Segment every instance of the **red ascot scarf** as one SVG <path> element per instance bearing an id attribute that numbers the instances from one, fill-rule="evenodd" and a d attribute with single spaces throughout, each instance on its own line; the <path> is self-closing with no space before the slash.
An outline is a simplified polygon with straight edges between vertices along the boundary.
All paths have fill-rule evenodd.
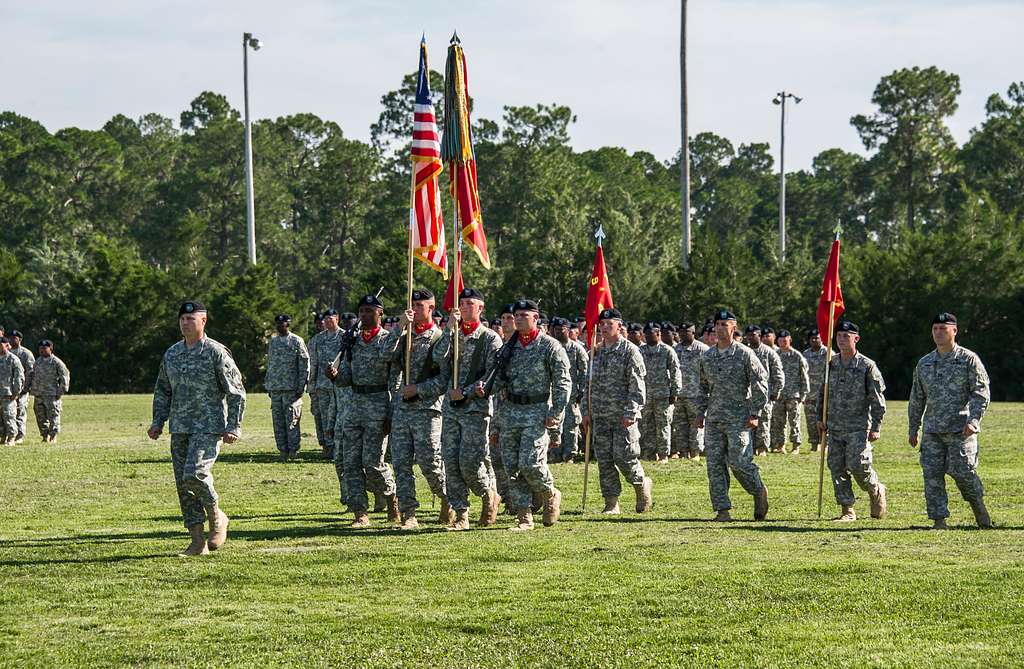
<path id="1" fill-rule="evenodd" d="M 435 325 L 432 319 L 425 322 L 418 324 L 414 324 L 415 335 L 419 335 L 428 330 Z"/>
<path id="2" fill-rule="evenodd" d="M 476 331 L 480 324 L 480 321 L 469 323 L 471 322 L 461 321 L 461 330 L 463 335 L 467 337 L 471 335 Z"/>
<path id="3" fill-rule="evenodd" d="M 380 331 L 382 327 L 378 326 L 373 329 L 368 331 L 365 330 L 361 331 L 362 339 L 364 343 L 369 343 Z"/>
<path id="4" fill-rule="evenodd" d="M 521 334 L 518 335 L 520 343 L 524 348 L 530 345 L 540 334 L 540 330 L 535 328 L 525 335 Z"/>

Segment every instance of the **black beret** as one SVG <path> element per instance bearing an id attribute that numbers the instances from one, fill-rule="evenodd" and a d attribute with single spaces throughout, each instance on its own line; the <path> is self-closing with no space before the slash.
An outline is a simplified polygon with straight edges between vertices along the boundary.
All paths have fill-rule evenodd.
<path id="1" fill-rule="evenodd" d="M 558 316 L 554 316 L 550 321 L 550 325 L 553 327 L 568 327 L 570 322 L 566 319 Z"/>
<path id="2" fill-rule="evenodd" d="M 775 334 L 775 330 L 771 327 L 769 326 L 765 326 L 761 328 L 762 335 L 763 334 Z"/>
<path id="3" fill-rule="evenodd" d="M 185 314 L 204 312 L 208 311 L 206 308 L 201 302 L 195 301 L 186 301 L 180 306 L 178 315 L 181 316 Z"/>
<path id="4" fill-rule="evenodd" d="M 370 306 L 384 310 L 384 305 L 380 299 L 376 295 L 368 294 L 362 297 L 359 301 L 357 309 L 363 306 Z M 416 294 L 414 290 L 414 300 Z"/>
<path id="5" fill-rule="evenodd" d="M 10 342 L 9 338 L 6 336 L 0 336 L 0 344 L 9 344 Z"/>
<path id="6" fill-rule="evenodd" d="M 506 314 L 514 314 L 514 303 L 509 303 L 503 307 L 502 311 L 499 313 L 499 317 Z"/>
<path id="7" fill-rule="evenodd" d="M 634 322 L 628 325 L 627 330 L 629 332 L 642 332 L 643 328 L 642 324 Z"/>
<path id="8" fill-rule="evenodd" d="M 712 321 L 727 320 L 731 320 L 736 321 L 736 316 L 732 312 L 726 309 L 720 309 L 713 315 Z"/>
<path id="9" fill-rule="evenodd" d="M 344 312 L 340 314 L 340 320 L 354 320 L 358 318 L 356 314 L 352 312 Z"/>
<path id="10" fill-rule="evenodd" d="M 24 338 L 22 333 L 18 330 L 13 330 L 7 335 L 10 337 L 16 337 L 20 339 Z"/>
<path id="11" fill-rule="evenodd" d="M 652 332 L 656 330 L 660 332 L 661 328 L 660 324 L 656 322 L 651 321 L 646 323 L 643 328 L 643 332 Z"/>
<path id="12" fill-rule="evenodd" d="M 807 334 L 808 338 L 816 336 L 820 336 L 820 331 L 819 329 L 815 327 L 810 329 Z"/>
<path id="13" fill-rule="evenodd" d="M 678 326 L 679 331 L 683 331 L 691 329 L 695 329 L 695 325 L 692 323 L 688 322 L 684 322 L 682 323 L 681 323 L 679 327 Z"/>
<path id="14" fill-rule="evenodd" d="M 664 331 L 670 331 L 675 332 L 677 328 L 674 324 L 669 321 L 665 321 L 661 323 L 661 329 Z"/>
<path id="15" fill-rule="evenodd" d="M 531 311 L 539 313 L 539 305 L 535 301 L 527 299 L 521 299 L 510 305 L 513 312 L 518 311 Z"/>
<path id="16" fill-rule="evenodd" d="M 333 308 L 328 308 L 322 313 L 322 317 L 325 318 L 338 315 L 338 311 Z"/>
<path id="17" fill-rule="evenodd" d="M 785 329 L 782 329 L 777 333 L 779 338 L 784 337 L 790 337 L 791 335 L 790 331 Z"/>
<path id="18" fill-rule="evenodd" d="M 837 332 L 846 332 L 859 333 L 859 329 L 857 325 L 849 321 L 843 320 L 838 323 L 836 329 Z"/>
<path id="19" fill-rule="evenodd" d="M 284 314 L 279 314 L 274 318 L 275 322 L 280 323 L 291 322 L 291 316 Z"/>
<path id="20" fill-rule="evenodd" d="M 492 319 L 490 322 L 490 326 L 493 327 L 498 327 L 502 325 L 500 318 L 498 319 Z"/>
<path id="21" fill-rule="evenodd" d="M 53 342 L 48 339 L 44 339 L 39 342 L 39 347 L 53 347 Z"/>
<path id="22" fill-rule="evenodd" d="M 957 325 L 957 319 L 955 315 L 947 312 L 943 312 L 936 315 L 932 320 L 932 324 L 950 324 Z"/>
<path id="23" fill-rule="evenodd" d="M 607 320 L 611 319 L 622 320 L 622 316 L 621 312 L 617 309 L 613 308 L 609 308 L 602 311 L 599 315 L 599 320 Z"/>
<path id="24" fill-rule="evenodd" d="M 746 327 L 744 331 L 746 334 L 757 333 L 763 332 L 759 326 L 755 324 L 751 324 Z"/>
<path id="25" fill-rule="evenodd" d="M 416 301 L 429 300 L 434 299 L 434 294 L 430 291 L 426 289 L 417 289 L 412 291 L 411 297 L 412 301 Z"/>
<path id="26" fill-rule="evenodd" d="M 708 324 L 703 327 L 702 332 L 703 333 L 715 332 L 715 328 L 712 324 Z"/>
<path id="27" fill-rule="evenodd" d="M 571 321 L 567 319 L 567 326 L 571 329 L 579 329 L 581 325 L 580 321 L 573 320 Z"/>
<path id="28" fill-rule="evenodd" d="M 319 312 L 313 312 L 313 316 L 314 322 L 322 322 L 323 318 L 323 315 Z"/>
<path id="29" fill-rule="evenodd" d="M 545 322 L 549 321 L 548 320 L 548 316 L 545 312 L 541 311 L 539 311 L 539 319 Z"/>
<path id="30" fill-rule="evenodd" d="M 459 294 L 459 299 L 477 299 L 481 301 L 485 301 L 483 293 L 477 289 L 467 287 L 462 290 Z"/>

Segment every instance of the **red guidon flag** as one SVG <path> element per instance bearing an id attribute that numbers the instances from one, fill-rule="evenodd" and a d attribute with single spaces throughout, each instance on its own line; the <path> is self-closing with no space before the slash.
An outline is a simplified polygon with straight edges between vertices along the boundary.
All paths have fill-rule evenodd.
<path id="1" fill-rule="evenodd" d="M 610 286 L 604 259 L 602 241 L 604 234 L 600 226 L 597 234 L 598 242 L 596 255 L 591 277 L 589 281 L 585 308 L 586 330 L 586 343 L 589 348 L 595 340 L 596 334 L 596 327 L 602 310 L 614 307 Z"/>
<path id="2" fill-rule="evenodd" d="M 818 329 L 827 346 L 831 345 L 830 336 L 834 331 L 834 324 L 845 311 L 840 282 L 839 271 L 840 239 L 837 233 L 831 249 L 820 295 L 817 316 Z"/>

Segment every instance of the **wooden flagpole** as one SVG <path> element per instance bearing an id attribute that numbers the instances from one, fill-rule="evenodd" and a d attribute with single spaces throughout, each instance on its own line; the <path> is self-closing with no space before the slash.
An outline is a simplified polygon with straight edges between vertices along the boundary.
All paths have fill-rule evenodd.
<path id="1" fill-rule="evenodd" d="M 835 301 L 834 298 L 830 303 L 829 322 L 825 372 L 823 390 L 822 422 L 824 426 L 820 436 L 821 444 L 819 470 L 818 501 L 818 520 L 822 518 L 823 498 L 823 480 L 826 455 L 828 448 L 827 431 L 829 392 L 829 375 L 832 356 L 832 340 L 834 332 L 834 323 Z"/>
<path id="2" fill-rule="evenodd" d="M 593 369 L 594 347 L 596 339 L 596 323 L 588 334 L 589 343 L 588 370 L 588 385 L 587 408 L 589 419 L 585 436 L 584 469 L 583 495 L 582 510 L 585 513 L 587 500 L 589 473 L 589 468 L 594 418 L 592 412 L 592 379 Z"/>
<path id="3" fill-rule="evenodd" d="M 408 234 L 407 283 L 407 309 L 412 309 L 413 275 L 413 227 L 415 215 L 416 165 L 416 161 L 413 161 L 412 167 L 410 204 Z M 411 382 L 412 340 L 411 323 L 406 333 L 404 378 L 406 386 Z"/>

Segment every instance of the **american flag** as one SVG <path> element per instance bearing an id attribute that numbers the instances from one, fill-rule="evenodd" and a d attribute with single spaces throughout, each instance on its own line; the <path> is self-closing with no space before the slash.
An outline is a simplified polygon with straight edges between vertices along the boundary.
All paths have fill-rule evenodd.
<path id="1" fill-rule="evenodd" d="M 410 222 L 411 242 L 414 256 L 442 274 L 447 280 L 448 272 L 442 211 L 438 178 L 442 170 L 440 154 L 440 140 L 430 90 L 425 37 L 421 42 L 417 86 L 414 113 L 413 137 L 411 154 L 412 158 L 413 182 L 410 209 Z"/>

